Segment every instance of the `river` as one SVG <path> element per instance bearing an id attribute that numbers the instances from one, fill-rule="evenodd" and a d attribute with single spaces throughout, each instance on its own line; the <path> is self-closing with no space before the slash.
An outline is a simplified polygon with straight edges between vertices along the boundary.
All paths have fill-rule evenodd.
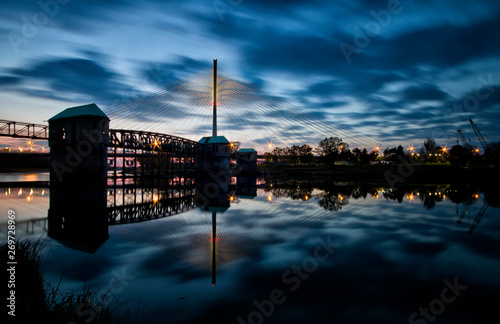
<path id="1" fill-rule="evenodd" d="M 48 237 L 44 254 L 46 279 L 55 286 L 62 276 L 61 287 L 79 292 L 86 285 L 113 297 L 110 306 L 120 305 L 114 313 L 124 315 L 132 322 L 151 323 L 465 323 L 500 323 L 498 308 L 500 285 L 500 213 L 497 193 L 467 185 L 430 185 L 398 189 L 355 183 L 331 183 L 289 180 L 259 186 L 253 194 L 231 195 L 231 207 L 205 210 L 194 208 L 161 219 L 109 226 L 109 237 L 93 254 L 71 247 Z M 45 219 L 49 205 L 50 188 L 6 187 L 0 199 L 2 232 L 5 228 L 8 209 L 15 209 L 19 220 Z M 33 230 L 19 230 L 21 236 L 30 238 L 47 237 L 45 223 L 33 224 Z M 215 241 L 213 234 L 213 220 L 217 223 Z M 5 175 L 3 179 L 11 179 L 15 175 Z"/>

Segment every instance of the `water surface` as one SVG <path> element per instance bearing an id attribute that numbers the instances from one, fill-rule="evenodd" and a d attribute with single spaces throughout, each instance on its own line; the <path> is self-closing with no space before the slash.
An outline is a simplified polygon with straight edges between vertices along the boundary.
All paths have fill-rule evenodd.
<path id="1" fill-rule="evenodd" d="M 63 275 L 62 288 L 81 290 L 85 281 L 97 290 L 108 291 L 123 306 L 117 309 L 117 314 L 129 312 L 128 318 L 134 322 L 138 313 L 139 322 L 152 323 L 422 323 L 430 322 L 441 323 L 498 323 L 500 319 L 497 311 L 500 287 L 499 231 L 500 227 L 499 209 L 494 194 L 468 186 L 422 186 L 400 190 L 351 184 L 312 184 L 299 181 L 259 188 L 255 197 L 234 195 L 229 208 L 212 210 L 190 209 L 175 215 L 155 220 L 109 226 L 110 238 L 93 254 L 69 248 L 55 240 L 49 239 L 45 254 L 47 279 L 55 285 Z M 0 202 L 3 210 L 14 204 L 27 205 L 34 201 L 9 199 L 7 194 Z M 216 222 L 215 259 L 214 252 L 213 218 Z M 41 216 L 46 215 L 43 205 L 37 205 Z M 457 287 L 454 294 L 449 285 Z M 34 233 L 30 237 L 46 234 Z M 477 216 L 485 209 L 482 218 Z"/>

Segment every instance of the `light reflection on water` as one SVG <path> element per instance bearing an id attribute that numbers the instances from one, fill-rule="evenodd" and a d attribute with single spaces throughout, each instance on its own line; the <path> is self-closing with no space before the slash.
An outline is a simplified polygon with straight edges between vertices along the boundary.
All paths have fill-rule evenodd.
<path id="1" fill-rule="evenodd" d="M 443 280 L 458 278 L 458 282 L 469 286 L 439 317 L 439 323 L 459 323 L 486 322 L 487 316 L 499 316 L 495 312 L 500 284 L 499 234 L 500 226 L 498 204 L 483 192 L 475 189 L 450 186 L 410 188 L 402 191 L 373 187 L 360 187 L 349 185 L 315 187 L 314 185 L 290 183 L 285 185 L 261 188 L 253 199 L 235 196 L 230 208 L 217 214 L 216 260 L 217 284 L 212 287 L 212 213 L 197 208 L 173 216 L 145 222 L 109 226 L 110 238 L 93 254 L 72 250 L 50 240 L 46 254 L 52 261 L 46 265 L 46 277 L 51 282 L 56 284 L 63 273 L 63 288 L 82 289 L 84 281 L 98 289 L 106 288 L 118 278 L 124 283 L 113 295 L 121 302 L 134 299 L 125 306 L 134 312 L 139 308 L 139 318 L 145 322 L 164 322 L 167 315 L 169 323 L 193 323 L 236 322 L 239 315 L 248 323 L 248 315 L 257 310 L 253 302 L 268 299 L 273 289 L 281 289 L 286 299 L 265 322 L 272 323 L 406 323 L 410 315 L 437 298 L 444 287 Z M 292 283 L 283 279 L 283 275 L 313 255 L 319 241 L 329 239 L 335 243 L 335 251 L 329 259 L 318 263 L 317 269 L 306 274 L 295 291 Z M 486 200 L 490 205 L 474 229 L 475 220 Z M 302 276 L 292 272 L 288 279 Z"/>

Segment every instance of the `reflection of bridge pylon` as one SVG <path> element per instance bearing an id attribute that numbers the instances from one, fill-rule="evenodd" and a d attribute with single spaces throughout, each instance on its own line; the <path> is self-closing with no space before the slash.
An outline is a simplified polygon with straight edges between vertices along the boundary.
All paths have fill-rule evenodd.
<path id="1" fill-rule="evenodd" d="M 214 210 L 212 213 L 212 264 L 212 286 L 215 286 L 216 282 L 216 244 L 217 240 L 216 221 L 217 214 Z"/>

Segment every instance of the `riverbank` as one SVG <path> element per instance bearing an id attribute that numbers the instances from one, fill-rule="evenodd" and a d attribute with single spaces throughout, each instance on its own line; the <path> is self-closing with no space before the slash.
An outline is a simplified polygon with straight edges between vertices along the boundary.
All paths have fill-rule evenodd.
<path id="1" fill-rule="evenodd" d="M 262 166 L 262 172 L 272 178 L 284 178 L 288 177 L 295 178 L 322 179 L 329 179 L 333 181 L 354 181 L 364 183 L 392 184 L 396 185 L 404 183 L 409 184 L 436 183 L 434 184 L 445 183 L 484 182 L 489 182 L 495 179 L 500 179 L 500 173 L 496 169 L 484 167 L 472 169 L 455 167 L 448 164 L 397 164 L 395 165 L 367 165 L 363 166 L 347 165 L 337 165 L 333 167 L 315 166 L 282 166 L 284 165 Z"/>
<path id="2" fill-rule="evenodd" d="M 0 172 L 16 172 L 21 171 L 26 172 L 30 171 L 35 172 L 45 172 L 49 171 L 50 163 L 50 153 L 12 153 L 0 152 Z"/>
<path id="3" fill-rule="evenodd" d="M 99 296 L 85 286 L 82 294 L 75 294 L 70 291 L 61 291 L 58 286 L 54 287 L 48 284 L 44 279 L 42 251 L 45 247 L 45 241 L 40 239 L 36 241 L 26 240 L 15 243 L 15 256 L 16 260 L 14 285 L 10 287 L 6 284 L 0 288 L 0 295 L 4 301 L 14 292 L 15 303 L 3 312 L 3 323 L 15 322 L 20 323 L 34 323 L 42 321 L 48 323 L 107 323 L 118 322 L 107 305 L 107 295 Z M 0 248 L 1 259 L 3 264 L 7 264 L 8 244 L 2 244 Z M 6 282 L 13 279 L 8 278 Z"/>

